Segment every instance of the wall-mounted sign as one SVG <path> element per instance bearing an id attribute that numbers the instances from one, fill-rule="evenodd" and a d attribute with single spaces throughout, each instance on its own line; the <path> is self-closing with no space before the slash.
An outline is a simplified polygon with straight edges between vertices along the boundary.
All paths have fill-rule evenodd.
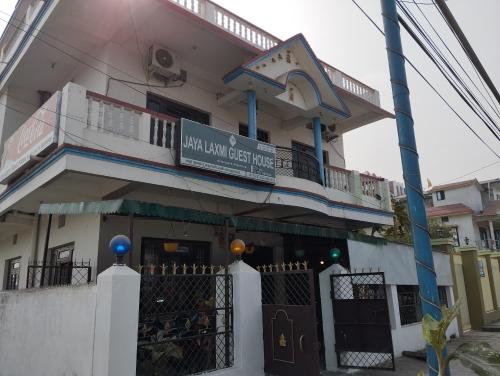
<path id="1" fill-rule="evenodd" d="M 0 168 L 0 184 L 6 184 L 11 176 L 25 168 L 29 163 L 33 157 L 41 155 L 58 142 L 59 118 L 58 116 L 60 104 L 60 92 L 57 92 L 22 125 L 21 125 L 5 143 Z"/>
<path id="2" fill-rule="evenodd" d="M 193 167 L 216 172 L 273 184 L 275 183 L 275 165 L 276 151 L 275 146 L 198 123 L 182 118 L 176 125 L 176 161 L 178 165 Z"/>

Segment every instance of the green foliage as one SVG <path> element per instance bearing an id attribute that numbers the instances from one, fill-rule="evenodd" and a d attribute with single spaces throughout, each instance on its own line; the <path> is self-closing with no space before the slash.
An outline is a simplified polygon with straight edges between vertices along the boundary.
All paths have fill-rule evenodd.
<path id="1" fill-rule="evenodd" d="M 459 359 L 463 365 L 471 369 L 477 374 L 481 376 L 487 376 L 500 375 L 500 353 L 495 352 L 487 343 L 472 344 L 466 343 L 459 346 L 455 352 L 451 354 L 445 359 L 442 354 L 447 342 L 446 337 L 446 331 L 453 320 L 457 317 L 460 303 L 457 301 L 455 305 L 450 309 L 444 306 L 441 309 L 442 318 L 438 321 L 429 315 L 425 315 L 422 321 L 423 336 L 427 344 L 431 346 L 437 355 L 439 368 L 439 376 L 445 376 L 445 370 L 451 360 L 455 359 Z M 422 370 L 417 376 L 425 376 Z"/>
<path id="2" fill-rule="evenodd" d="M 394 226 L 386 228 L 383 233 L 384 237 L 389 240 L 404 243 L 411 244 L 412 242 L 411 224 L 407 209 L 407 203 L 404 201 L 393 201 L 392 205 L 394 210 Z M 442 224 L 440 220 L 432 218 L 428 218 L 429 231 L 431 239 L 437 239 L 450 238 L 452 237 L 451 228 Z"/>

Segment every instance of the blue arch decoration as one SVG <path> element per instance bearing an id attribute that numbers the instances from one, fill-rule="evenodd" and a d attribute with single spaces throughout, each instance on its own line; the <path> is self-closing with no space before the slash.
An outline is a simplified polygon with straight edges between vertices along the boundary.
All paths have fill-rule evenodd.
<path id="1" fill-rule="evenodd" d="M 302 70 L 296 70 L 292 70 L 288 72 L 285 85 L 287 86 L 290 79 L 292 79 L 297 76 L 304 78 L 310 85 L 314 92 L 316 96 L 317 104 L 322 106 L 323 102 L 322 97 L 319 88 L 316 83 L 309 74 Z"/>

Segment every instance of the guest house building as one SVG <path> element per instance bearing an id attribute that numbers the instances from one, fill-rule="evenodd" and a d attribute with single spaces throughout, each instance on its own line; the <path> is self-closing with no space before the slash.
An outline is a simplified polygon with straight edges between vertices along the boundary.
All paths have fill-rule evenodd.
<path id="1" fill-rule="evenodd" d="M 125 234 L 133 244 L 125 262 L 143 275 L 159 273 L 217 273 L 227 261 L 227 242 L 239 237 L 246 245 L 243 262 L 265 273 L 293 272 L 301 268 L 312 270 L 316 318 L 321 322 L 321 299 L 318 274 L 332 266 L 332 249 L 340 251 L 340 263 L 346 271 L 351 267 L 349 255 L 357 250 L 348 248 L 357 241 L 379 242 L 357 231 L 394 223 L 388 180 L 346 169 L 343 140 L 344 134 L 394 115 L 381 107 L 378 91 L 335 68 L 335 61 L 323 62 L 301 33 L 283 41 L 209 0 L 20 0 L 0 40 L 0 279 L 4 291 L 97 281 L 97 275 L 111 266 L 115 258 L 107 249 L 112 236 Z M 318 341 L 322 343 L 323 327 L 318 325 Z M 286 347 L 286 335 L 279 338 L 280 346 Z M 231 365 L 227 349 L 224 366 Z M 321 344 L 318 350 L 322 358 L 326 349 Z"/>

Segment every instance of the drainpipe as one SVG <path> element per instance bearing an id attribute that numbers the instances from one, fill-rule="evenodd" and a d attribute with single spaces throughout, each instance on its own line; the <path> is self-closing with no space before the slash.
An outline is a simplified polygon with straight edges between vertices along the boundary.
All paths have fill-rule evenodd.
<path id="1" fill-rule="evenodd" d="M 252 139 L 257 139 L 257 131 L 256 108 L 256 92 L 253 90 L 247 90 L 247 100 L 248 122 L 248 137 Z"/>
<path id="2" fill-rule="evenodd" d="M 412 229 L 414 253 L 423 314 L 430 314 L 436 321 L 441 319 L 440 306 L 430 238 L 428 228 L 415 136 L 404 59 L 396 5 L 396 0 L 381 0 L 381 4 L 390 74 L 396 118 L 402 164 L 407 196 L 407 203 Z M 438 376 L 438 365 L 437 358 L 431 347 L 427 345 L 427 362 L 430 376 Z M 449 376 L 449 369 L 445 372 Z M 442 352 L 446 355 L 446 349 Z"/>
<path id="3" fill-rule="evenodd" d="M 44 287 L 44 283 L 46 268 L 47 258 L 48 254 L 49 244 L 51 230 L 52 220 L 52 214 L 49 214 L 47 227 L 45 240 L 42 267 L 41 276 L 40 287 Z"/>
<path id="4" fill-rule="evenodd" d="M 321 132 L 321 121 L 319 117 L 314 117 L 313 120 L 314 142 L 315 142 L 315 151 L 316 157 L 318 161 L 319 166 L 319 172 L 321 184 L 325 184 L 324 168 L 323 157 L 322 141 Z"/>

